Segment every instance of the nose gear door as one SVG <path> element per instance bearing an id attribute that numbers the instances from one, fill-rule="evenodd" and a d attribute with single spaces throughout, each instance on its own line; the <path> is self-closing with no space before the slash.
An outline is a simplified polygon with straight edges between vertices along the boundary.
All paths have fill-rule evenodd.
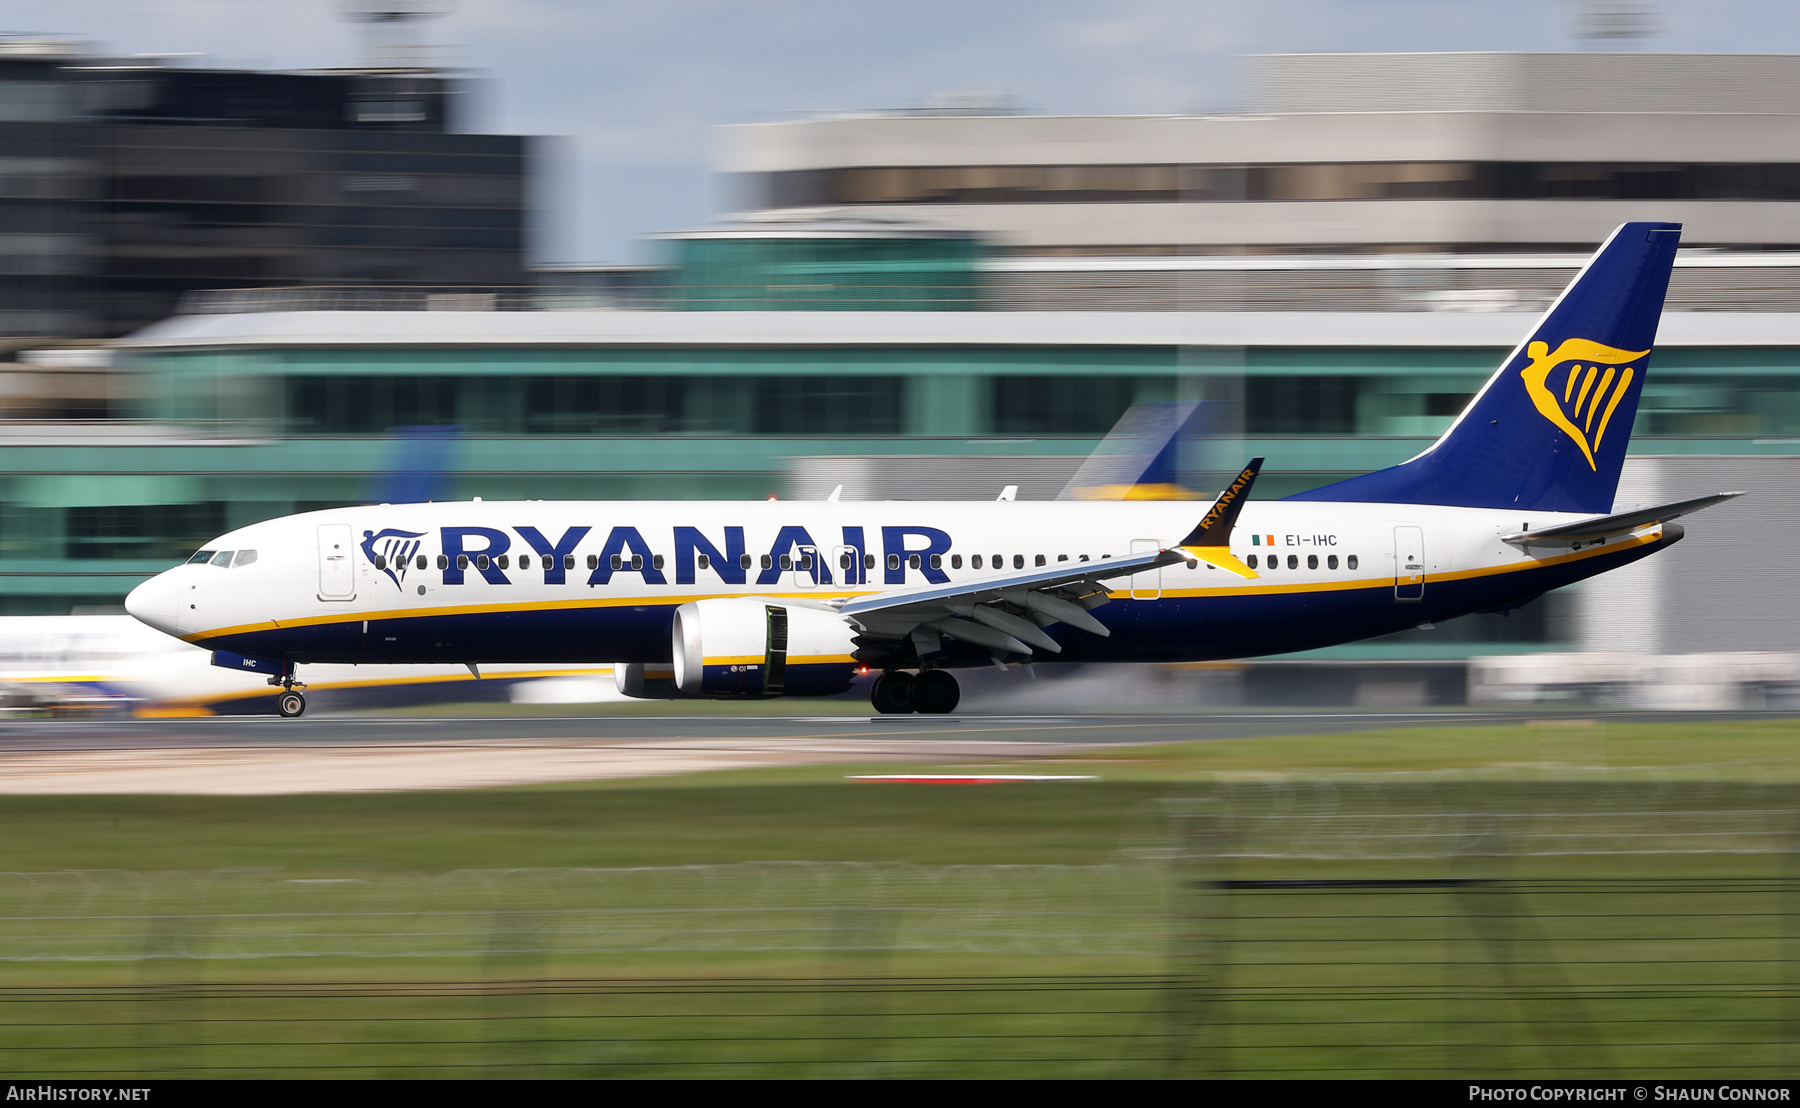
<path id="1" fill-rule="evenodd" d="M 355 591 L 352 533 L 349 524 L 328 524 L 317 527 L 319 567 L 319 600 L 346 601 L 354 599 Z"/>

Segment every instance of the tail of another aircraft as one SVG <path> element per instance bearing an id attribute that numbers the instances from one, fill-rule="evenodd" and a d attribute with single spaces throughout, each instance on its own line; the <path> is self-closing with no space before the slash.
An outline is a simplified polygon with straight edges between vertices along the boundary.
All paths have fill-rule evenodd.
<path id="1" fill-rule="evenodd" d="M 1293 496 L 1293 500 L 1401 503 L 1593 513 L 1610 513 L 1657 330 L 1682 225 L 1670 223 L 1627 223 L 1618 227 L 1442 437 L 1424 452 L 1399 465 Z"/>

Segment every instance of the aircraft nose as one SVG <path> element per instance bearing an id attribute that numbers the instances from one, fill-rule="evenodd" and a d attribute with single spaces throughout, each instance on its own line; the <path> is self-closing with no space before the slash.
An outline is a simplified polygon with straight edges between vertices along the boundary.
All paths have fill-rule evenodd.
<path id="1" fill-rule="evenodd" d="M 176 634 L 176 616 L 177 610 L 176 589 L 167 572 L 144 582 L 132 590 L 125 599 L 125 610 L 136 619 L 160 631 L 170 634 Z"/>

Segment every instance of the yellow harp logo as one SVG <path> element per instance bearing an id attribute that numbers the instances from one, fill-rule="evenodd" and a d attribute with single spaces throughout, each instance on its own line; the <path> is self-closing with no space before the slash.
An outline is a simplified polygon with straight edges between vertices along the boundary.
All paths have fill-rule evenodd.
<path id="1" fill-rule="evenodd" d="M 1645 357 L 1650 351 L 1625 351 L 1583 339 L 1574 338 L 1563 341 L 1553 353 L 1542 340 L 1527 344 L 1528 365 L 1521 371 L 1524 382 L 1537 411 L 1571 438 L 1582 450 L 1591 468 L 1597 470 L 1595 457 L 1613 414 L 1637 376 L 1635 368 L 1627 363 Z"/>

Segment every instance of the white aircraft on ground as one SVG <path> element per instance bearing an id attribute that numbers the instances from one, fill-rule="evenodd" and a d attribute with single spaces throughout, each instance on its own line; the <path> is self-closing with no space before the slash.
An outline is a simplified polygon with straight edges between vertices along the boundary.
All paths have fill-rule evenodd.
<path id="1" fill-rule="evenodd" d="M 78 615 L 0 617 L 0 688 L 9 713 L 97 714 L 160 717 L 267 714 L 281 692 L 256 675 L 212 666 L 210 652 L 154 630 L 128 615 L 82 614 Z M 377 705 L 470 698 L 476 678 L 467 668 L 453 663 L 436 665 L 323 665 L 308 668 L 309 688 L 328 692 L 338 704 Z M 592 687 L 598 678 L 612 685 L 602 667 L 499 666 L 486 670 L 480 693 L 530 699 L 559 693 L 556 684 Z"/>
<path id="2" fill-rule="evenodd" d="M 1681 539 L 1673 519 L 1735 493 L 1616 513 L 1613 502 L 1679 239 L 1679 224 L 1627 223 L 1616 230 L 1440 439 L 1408 462 L 1279 501 L 1247 501 L 1262 460 L 1253 460 L 1205 512 L 1185 502 L 469 502 L 392 504 L 307 513 L 236 529 L 130 593 L 127 611 L 155 628 L 212 651 L 213 664 L 265 676 L 285 716 L 304 711 L 297 666 L 321 664 L 613 664 L 620 689 L 633 696 L 739 698 L 830 695 L 847 690 L 859 672 L 881 671 L 870 696 L 879 712 L 951 712 L 959 700 L 956 668 L 1029 662 L 1179 662 L 1275 654 L 1348 642 L 1476 612 L 1510 609 L 1561 586 L 1637 561 Z"/>

